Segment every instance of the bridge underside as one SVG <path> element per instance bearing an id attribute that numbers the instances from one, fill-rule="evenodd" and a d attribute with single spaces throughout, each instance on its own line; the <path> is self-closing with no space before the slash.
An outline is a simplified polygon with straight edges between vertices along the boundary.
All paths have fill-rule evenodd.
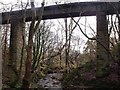
<path id="1" fill-rule="evenodd" d="M 107 67 L 105 63 L 107 63 L 109 60 L 109 52 L 108 54 L 109 46 L 108 28 L 107 22 L 106 15 L 119 13 L 120 11 L 120 3 L 114 2 L 109 3 L 99 2 L 83 2 L 79 3 L 75 3 L 59 5 L 47 6 L 46 5 L 43 17 L 44 20 L 49 19 L 63 18 L 70 17 L 88 16 L 97 16 L 97 57 L 98 67 L 102 67 L 97 69 L 100 69 L 97 71 L 103 71 L 101 70 Z M 22 42 L 18 42 L 21 41 L 22 41 L 21 35 L 22 36 L 21 30 L 23 30 L 24 24 L 25 23 L 20 20 L 25 16 L 23 15 L 24 11 L 23 10 L 19 11 L 9 12 L 2 13 L 2 24 L 6 24 L 10 23 L 11 25 L 11 29 L 10 46 L 10 51 L 11 55 L 10 55 L 13 61 L 13 56 L 17 56 L 15 58 L 15 60 L 18 60 L 20 58 L 16 55 L 20 55 L 17 53 L 20 53 L 18 49 L 18 51 L 16 51 L 15 48 L 20 48 L 18 47 L 22 46 Z M 26 12 L 26 22 L 29 21 L 31 21 L 31 11 L 29 8 Z M 36 8 L 37 15 L 36 17 L 36 21 L 38 17 L 38 12 L 40 8 Z M 15 21 L 14 20 L 10 20 L 14 17 Z M 15 50 L 15 51 L 14 53 L 13 50 Z"/>
<path id="2" fill-rule="evenodd" d="M 102 11 L 106 13 L 106 15 L 114 14 L 116 13 L 116 9 L 120 14 L 120 2 L 76 2 L 78 3 L 63 4 L 59 5 L 47 6 L 44 8 L 43 18 L 44 20 L 49 19 L 63 18 L 68 17 L 72 17 L 87 16 L 96 16 L 96 14 L 98 11 Z M 31 12 L 32 13 L 31 9 L 27 9 L 26 12 L 26 14 L 24 10 L 23 10 L 8 12 L 0 13 L 0 16 L 2 16 L 2 24 L 10 23 L 10 22 L 13 16 L 14 17 L 19 18 L 23 18 L 24 16 L 24 12 L 26 17 L 26 22 L 29 21 L 31 21 L 32 17 L 32 16 Z M 36 21 L 38 17 L 39 16 L 39 12 L 41 8 L 36 8 Z"/>

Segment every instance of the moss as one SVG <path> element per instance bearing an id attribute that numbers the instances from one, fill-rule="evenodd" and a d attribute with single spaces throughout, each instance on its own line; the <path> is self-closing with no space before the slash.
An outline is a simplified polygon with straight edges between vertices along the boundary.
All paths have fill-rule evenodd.
<path id="1" fill-rule="evenodd" d="M 82 66 L 72 70 L 69 74 L 66 74 L 66 72 L 63 76 L 62 81 L 61 79 L 63 86 L 64 86 L 67 87 L 65 86 L 76 85 L 82 85 L 87 82 L 83 79 L 82 79 L 81 75 L 88 71 L 89 71 L 94 68 L 94 62 L 87 62 L 86 64 L 82 65 Z"/>
<path id="2" fill-rule="evenodd" d="M 119 88 L 119 85 L 117 85 L 113 82 L 114 83 L 107 83 L 106 80 L 102 79 L 97 79 L 99 78 L 92 80 L 87 82 L 86 85 L 93 86 L 95 88 Z"/>
<path id="3" fill-rule="evenodd" d="M 101 68 L 101 72 L 100 70 L 98 74 L 100 76 L 96 78 L 87 79 L 83 77 L 85 76 L 83 75 L 87 75 L 88 72 L 94 77 L 94 74 L 91 74 L 96 72 L 91 70 L 94 70 L 95 67 L 93 63 L 89 62 L 80 67 L 75 69 L 71 72 L 68 74 L 64 74 L 62 80 L 61 79 L 63 87 L 76 86 L 92 86 L 94 88 L 114 88 L 118 87 L 117 83 L 116 85 L 115 82 L 109 82 L 107 79 L 107 78 L 109 74 L 110 73 L 106 71 L 110 71 L 109 68 Z M 92 77 L 92 76 L 88 76 L 91 77 Z"/>
<path id="4" fill-rule="evenodd" d="M 9 80 L 8 81 L 6 84 L 12 88 L 16 88 L 16 84 L 17 86 L 19 79 L 18 81 L 18 76 L 15 71 L 12 67 L 9 67 L 8 71 L 9 69 L 9 76 L 7 76 Z"/>
<path id="5" fill-rule="evenodd" d="M 120 43 L 118 43 L 118 54 L 119 52 L 118 59 L 118 63 L 120 67 Z"/>
<path id="6" fill-rule="evenodd" d="M 96 73 L 96 77 L 101 78 L 108 76 L 110 72 L 109 67 L 105 67 L 107 68 L 99 68 Z"/>
<path id="7" fill-rule="evenodd" d="M 79 69 L 74 69 L 71 73 L 67 74 L 64 74 L 62 79 L 61 80 L 64 87 L 71 85 L 80 85 L 80 78 L 81 80 L 80 75 Z"/>

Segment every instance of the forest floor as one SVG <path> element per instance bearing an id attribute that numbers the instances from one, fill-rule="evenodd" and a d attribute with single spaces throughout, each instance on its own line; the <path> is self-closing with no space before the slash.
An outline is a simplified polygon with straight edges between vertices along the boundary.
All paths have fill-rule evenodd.
<path id="1" fill-rule="evenodd" d="M 106 76 L 98 78 L 96 76 L 96 69 L 94 63 L 88 62 L 90 63 L 87 63 L 81 67 L 75 69 L 71 72 L 69 74 L 65 74 L 63 75 L 63 79 L 61 81 L 63 87 L 66 88 L 72 88 L 70 89 L 66 89 L 69 90 L 78 90 L 78 89 L 74 89 L 77 88 L 79 88 L 81 90 L 80 88 L 89 88 L 87 90 L 90 88 L 109 88 L 108 90 L 112 88 L 112 89 L 116 90 L 120 90 L 120 80 L 119 82 L 120 78 L 120 75 L 118 75 L 118 64 L 116 63 L 111 63 L 110 67 L 109 74 L 106 75 Z"/>
<path id="2" fill-rule="evenodd" d="M 40 90 L 84 90 L 82 89 L 85 88 L 92 88 L 92 89 L 93 90 L 93 88 L 112 88 L 112 90 L 114 89 L 115 90 L 120 90 L 120 75 L 118 74 L 119 70 L 119 66 L 118 64 L 113 62 L 113 63 L 110 64 L 110 68 L 109 72 L 110 71 L 108 75 L 100 78 L 96 78 L 96 67 L 94 63 L 93 62 L 89 62 L 85 64 L 80 67 L 76 68 L 72 70 L 70 71 L 72 72 L 65 74 L 67 73 L 61 72 L 50 72 L 49 70 L 49 72 L 45 74 L 46 75 L 38 79 L 37 84 L 37 86 L 35 82 L 35 88 L 39 88 L 40 86 Z M 7 83 L 3 84 L 4 88 L 8 88 L 10 87 L 6 86 L 6 84 Z M 6 83 L 8 81 L 6 77 L 4 76 L 4 78 Z M 3 74 L 6 75 L 7 75 L 7 73 Z M 85 90 L 90 90 L 88 89 L 84 89 Z M 52 70 L 54 71 L 53 68 Z M 108 90 L 110 89 L 106 89 Z"/>
<path id="3" fill-rule="evenodd" d="M 94 63 L 89 62 L 87 63 L 81 67 L 79 67 L 73 70 L 69 73 L 65 74 L 67 73 L 56 72 L 48 73 L 42 78 L 38 81 L 38 86 L 43 87 L 41 88 L 45 88 L 42 90 L 83 90 L 84 87 L 84 90 L 89 90 L 90 88 L 93 89 L 97 90 L 99 88 L 107 88 L 116 90 L 120 90 L 119 86 L 120 84 L 119 79 L 120 81 L 120 75 L 118 75 L 118 64 L 116 63 L 111 63 L 110 67 L 110 71 L 108 75 L 105 76 L 100 78 L 96 78 L 96 69 Z"/>

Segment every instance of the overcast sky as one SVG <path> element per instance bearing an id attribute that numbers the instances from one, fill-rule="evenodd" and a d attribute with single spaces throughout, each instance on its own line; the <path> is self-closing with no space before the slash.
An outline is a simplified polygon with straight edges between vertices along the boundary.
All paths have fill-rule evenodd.
<path id="1" fill-rule="evenodd" d="M 84 2 L 84 1 L 96 1 L 96 0 L 44 0 L 49 3 L 61 2 L 64 3 L 64 2 Z M 0 2 L 3 2 L 4 3 L 7 4 L 7 3 L 15 3 L 19 1 L 27 2 L 28 0 L 0 0 Z M 42 0 L 34 0 L 35 2 L 42 2 Z M 29 0 L 30 1 L 30 0 Z"/>
<path id="2" fill-rule="evenodd" d="M 85 1 L 99 1 L 99 2 L 117 2 L 120 1 L 120 0 L 45 0 L 47 2 L 51 4 L 51 3 L 60 2 L 64 3 L 64 2 L 85 2 Z M 0 2 L 3 2 L 7 4 L 7 3 L 11 3 L 12 2 L 12 3 L 15 3 L 19 1 L 27 2 L 28 0 L 0 0 Z M 35 2 L 42 2 L 42 0 L 34 0 Z M 30 0 L 29 0 L 30 1 Z"/>
<path id="3" fill-rule="evenodd" d="M 107 1 L 105 2 L 110 1 L 111 1 L 115 2 L 120 0 L 46 0 L 44 1 L 48 3 L 45 4 L 50 5 L 55 4 L 55 2 L 58 2 L 58 4 L 61 3 L 59 4 L 64 3 L 67 2 L 65 3 L 74 2 L 79 2 L 92 1 Z M 96 18 L 94 17 L 87 17 L 87 25 L 90 25 L 95 31 L 96 29 Z M 10 4 L 8 3 L 15 4 L 18 2 L 23 1 L 23 2 L 27 2 L 27 0 L 0 0 L 0 2 L 4 3 L 5 4 Z M 78 33 L 78 28 L 77 31 L 75 31 L 76 34 L 74 35 L 77 35 L 83 38 L 83 40 L 85 40 L 86 42 L 87 38 L 85 36 L 80 33 Z M 88 27 L 87 29 L 87 32 L 86 33 L 90 36 L 94 36 L 90 34 L 93 33 L 91 31 Z M 40 6 L 40 5 L 43 0 L 34 0 L 37 4 L 38 2 L 38 6 Z M 85 24 L 85 18 L 83 18 L 85 17 L 81 18 L 81 23 L 84 24 Z M 84 31 L 85 29 L 85 27 L 83 26 L 81 26 Z M 2 6 L 1 3 L 0 6 Z M 57 27 L 56 28 L 57 30 Z"/>
<path id="4" fill-rule="evenodd" d="M 62 3 L 68 2 L 66 3 L 73 2 L 78 2 L 82 1 L 80 2 L 89 1 L 94 1 L 92 0 L 45 0 L 47 3 L 47 5 L 55 4 L 55 2 L 57 2 L 61 4 Z M 86 25 L 90 24 L 95 31 L 96 27 L 96 18 L 94 17 L 88 17 L 87 20 L 88 24 Z M 74 33 L 76 36 L 80 36 L 80 38 L 84 39 L 80 41 L 82 42 L 84 40 L 85 41 L 88 39 L 81 33 L 80 33 L 79 29 L 76 29 L 74 32 Z M 16 4 L 16 3 L 21 1 L 22 0 L 4 0 L 0 0 L 2 2 L 5 4 L 11 3 L 12 4 Z M 53 28 L 58 29 L 58 21 L 56 20 L 52 20 L 52 22 L 56 22 L 55 25 L 55 27 L 51 27 L 54 29 L 52 31 L 55 29 Z M 89 29 L 88 28 L 86 33 L 90 36 L 94 36 L 92 35 L 91 34 L 91 30 Z M 43 0 L 35 0 L 36 3 L 40 3 L 37 5 L 40 6 L 40 5 L 42 1 Z M 85 22 L 85 18 L 81 18 L 80 23 L 84 24 Z M 85 27 L 83 26 L 81 26 L 84 31 L 85 29 Z M 23 0 L 22 1 L 27 2 L 27 0 Z M 64 20 L 59 20 L 61 22 Z M 88 22 L 91 21 L 92 20 L 92 22 Z M 83 44 L 82 46 L 84 46 Z M 83 49 L 82 47 L 81 49 Z"/>
<path id="5" fill-rule="evenodd" d="M 88 2 L 93 1 L 97 1 L 95 0 L 45 0 L 45 6 L 51 5 L 55 5 L 57 1 L 57 5 L 58 4 L 70 3 L 75 2 L 84 2 L 88 1 L 86 2 L 90 1 Z M 30 3 L 31 0 L 0 0 L 0 8 L 5 7 L 4 5 L 9 5 L 10 6 L 16 4 L 18 4 L 18 1 L 20 4 L 21 1 L 27 3 L 27 1 L 29 1 Z M 41 6 L 41 2 L 44 0 L 33 0 L 35 1 L 35 5 L 36 7 L 40 7 Z"/>

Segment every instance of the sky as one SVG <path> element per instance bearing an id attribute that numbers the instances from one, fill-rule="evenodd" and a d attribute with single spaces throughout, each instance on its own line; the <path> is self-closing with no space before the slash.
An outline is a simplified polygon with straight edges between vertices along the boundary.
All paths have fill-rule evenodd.
<path id="1" fill-rule="evenodd" d="M 50 5 L 51 3 L 59 2 L 60 3 L 61 2 L 61 3 L 64 3 L 64 2 L 84 2 L 84 1 L 96 1 L 96 0 L 45 0 L 45 2 L 48 2 Z M 4 2 L 5 4 L 8 4 L 8 3 L 15 3 L 20 1 L 27 2 L 28 0 L 0 0 L 0 2 Z M 35 2 L 42 2 L 42 0 L 34 0 Z M 30 0 L 29 0 L 30 1 Z"/>
<path id="2" fill-rule="evenodd" d="M 82 1 L 80 2 L 89 1 L 96 1 L 94 0 L 44 0 L 48 3 L 45 4 L 50 5 L 56 4 L 54 3 L 57 2 L 59 3 L 57 4 L 61 4 L 67 2 L 67 3 L 72 2 L 78 2 Z M 74 31 L 74 35 L 77 36 L 79 36 L 81 38 L 81 42 L 80 42 L 82 45 L 83 47 L 86 40 L 87 42 L 87 38 L 80 32 L 78 28 Z M 95 31 L 96 29 L 96 18 L 94 17 L 87 17 L 87 25 L 90 25 Z M 0 0 L 0 2 L 3 2 L 5 4 L 11 4 L 7 6 L 9 6 L 12 4 L 16 4 L 16 3 L 21 1 L 22 0 L 4 0 Z M 59 19 L 54 20 L 56 19 L 52 20 L 51 21 L 55 23 L 55 26 L 51 28 L 53 29 L 52 31 L 54 31 L 54 29 L 59 29 L 58 28 L 59 26 L 57 25 L 59 25 L 58 21 L 62 23 L 64 25 L 63 21 L 65 20 L 61 19 L 63 20 Z M 88 27 L 87 29 L 87 33 L 86 31 L 87 35 L 89 35 L 90 37 L 94 35 L 91 35 L 92 32 L 91 31 Z M 35 0 L 35 1 L 39 7 L 41 4 L 42 0 Z M 82 19 L 81 17 L 80 23 L 83 24 L 85 24 L 85 17 L 83 17 Z M 85 32 L 85 28 L 82 24 L 81 27 Z M 22 1 L 27 2 L 27 0 L 23 0 Z M 83 49 L 84 48 L 81 48 L 81 52 Z M 77 17 L 76 20 L 78 19 Z"/>
<path id="3" fill-rule="evenodd" d="M 104 2 L 102 1 L 109 2 L 116 2 L 120 1 L 120 0 L 45 0 L 47 5 L 52 5 L 56 3 L 57 1 L 59 5 L 59 3 L 62 4 L 60 3 L 65 3 L 68 2 L 66 3 L 73 2 L 78 2 L 93 1 L 99 1 Z M 26 0 L 0 0 L 0 9 L 2 6 L 2 4 L 16 4 L 16 3 L 21 1 L 26 2 L 28 1 Z M 87 17 L 88 24 L 87 22 L 88 26 L 90 24 L 95 31 L 96 29 L 96 18 L 94 17 Z M 1 56 L 2 54 L 0 54 L 0 84 L 0 86 L 2 81 L 1 77 L 2 79 L 2 73 L 1 68 L 2 64 L 1 66 L 2 62 L 1 64 L 2 58 Z M 75 33 L 76 36 L 80 36 L 85 42 L 87 40 L 84 35 L 83 36 L 80 32 L 79 34 L 77 30 Z M 35 1 L 39 6 L 41 4 L 42 0 L 35 0 Z M 90 34 L 91 34 L 90 30 L 88 28 L 87 30 L 87 34 L 91 36 Z M 85 21 L 85 17 L 81 19 L 81 23 L 84 23 Z M 85 30 L 84 26 L 83 28 L 82 26 L 83 30 Z M 1 46 L 0 48 L 0 53 L 1 53 Z M 84 48 L 81 48 L 81 52 L 83 49 Z M 1 40 L 1 36 L 0 34 L 0 38 Z M 1 85 L 0 87 L 1 89 Z"/>
<path id="4" fill-rule="evenodd" d="M 102 1 L 108 2 L 109 1 L 116 2 L 120 0 L 45 0 L 46 4 L 45 2 L 45 5 L 52 5 L 56 4 L 57 1 L 57 4 L 69 3 L 76 2 L 92 2 L 95 1 L 93 2 L 99 1 L 103 2 Z M 90 26 L 96 31 L 96 17 L 95 16 L 93 17 L 82 17 L 80 21 L 81 24 L 85 24 L 85 18 L 87 18 L 87 26 L 91 25 Z M 13 5 L 11 4 L 16 4 L 18 2 L 24 1 L 22 2 L 32 1 L 30 0 L 0 0 L 1 3 L 2 1 L 2 3 L 6 4 L 10 4 L 7 6 Z M 75 33 L 76 36 L 81 36 L 79 37 L 83 39 L 83 41 L 87 41 L 87 39 L 82 33 L 81 34 L 77 28 L 74 33 Z M 89 29 L 91 28 L 87 28 L 86 34 L 90 37 L 94 36 L 92 34 L 94 33 Z M 59 25 L 58 20 L 57 18 L 56 20 L 53 20 L 51 21 L 55 22 L 55 27 L 53 28 L 57 29 L 58 27 L 58 23 Z M 40 6 L 42 1 L 44 0 L 34 0 L 37 6 Z M 81 25 L 81 27 L 85 32 L 85 28 L 86 29 L 84 25 Z M 1 4 L 0 2 L 0 7 L 0 9 L 2 5 Z M 60 23 L 61 22 L 63 21 L 59 19 Z M 77 18 L 76 19 L 77 21 Z M 83 44 L 84 46 L 84 43 Z"/>
<path id="5" fill-rule="evenodd" d="M 105 2 L 116 2 L 120 1 L 120 0 L 45 0 L 48 4 L 52 4 L 56 2 L 62 3 L 69 2 L 83 2 L 88 1 L 86 2 L 90 1 L 94 1 Z M 11 3 L 15 3 L 21 1 L 26 2 L 31 0 L 0 0 L 0 2 L 2 2 L 6 4 Z M 42 2 L 42 0 L 33 0 L 36 2 Z"/>
<path id="6" fill-rule="evenodd" d="M 14 4 L 19 4 L 20 3 L 21 4 L 20 2 L 22 1 L 22 2 L 26 3 L 31 1 L 35 1 L 35 5 L 36 7 L 40 7 L 43 0 L 0 0 L 0 10 L 1 8 L 6 7 L 7 8 L 7 7 L 10 8 L 12 5 L 14 5 Z M 57 4 L 64 4 L 64 3 L 73 3 L 73 2 L 86 2 L 87 1 L 88 2 L 89 1 L 90 2 L 90 1 L 96 1 L 96 0 L 45 0 L 45 6 L 49 6 L 49 5 L 56 5 L 56 2 Z M 14 10 L 16 10 L 15 8 Z M 18 2 L 19 2 L 19 3 Z"/>
<path id="7" fill-rule="evenodd" d="M 66 3 L 73 2 L 78 2 L 91 1 L 97 1 L 95 0 L 44 0 L 48 3 L 45 4 L 50 5 L 55 4 L 55 2 L 57 2 L 61 4 L 62 3 L 68 2 Z M 2 4 L 16 4 L 18 2 L 22 1 L 27 2 L 27 0 L 0 0 L 0 8 L 3 7 Z M 92 29 L 96 29 L 96 18 L 94 17 L 89 17 L 87 18 L 88 22 L 88 24 L 89 24 L 94 28 Z M 84 37 L 85 36 L 80 33 L 79 34 L 77 30 L 75 33 L 77 33 L 74 35 L 79 36 L 81 37 L 79 38 L 82 38 L 85 42 L 86 40 L 86 38 Z M 40 5 L 42 1 L 43 0 L 35 0 L 36 4 L 37 2 L 39 6 Z M 1 75 L 2 71 L 0 70 L 0 85 L 1 85 L 2 79 L 1 80 L 2 77 L 2 73 Z M 81 21 L 81 23 L 84 23 L 85 22 L 85 18 L 82 18 Z M 2 58 L 0 55 L 0 68 L 1 70 L 1 64 Z M 91 33 L 88 28 L 87 34 Z M 105 0 L 106 1 L 112 1 L 114 0 Z M 81 48 L 81 52 L 83 49 L 84 48 Z M 83 26 L 82 28 L 85 30 L 85 29 Z M 119 0 L 115 0 L 114 1 L 118 1 Z M 92 20 L 92 22 L 89 22 L 90 21 Z M 84 46 L 83 44 L 82 47 Z M 102 1 L 104 1 L 102 0 L 100 0 Z M 1 36 L 0 38 L 1 40 Z M 0 87 L 1 89 L 1 86 Z"/>

